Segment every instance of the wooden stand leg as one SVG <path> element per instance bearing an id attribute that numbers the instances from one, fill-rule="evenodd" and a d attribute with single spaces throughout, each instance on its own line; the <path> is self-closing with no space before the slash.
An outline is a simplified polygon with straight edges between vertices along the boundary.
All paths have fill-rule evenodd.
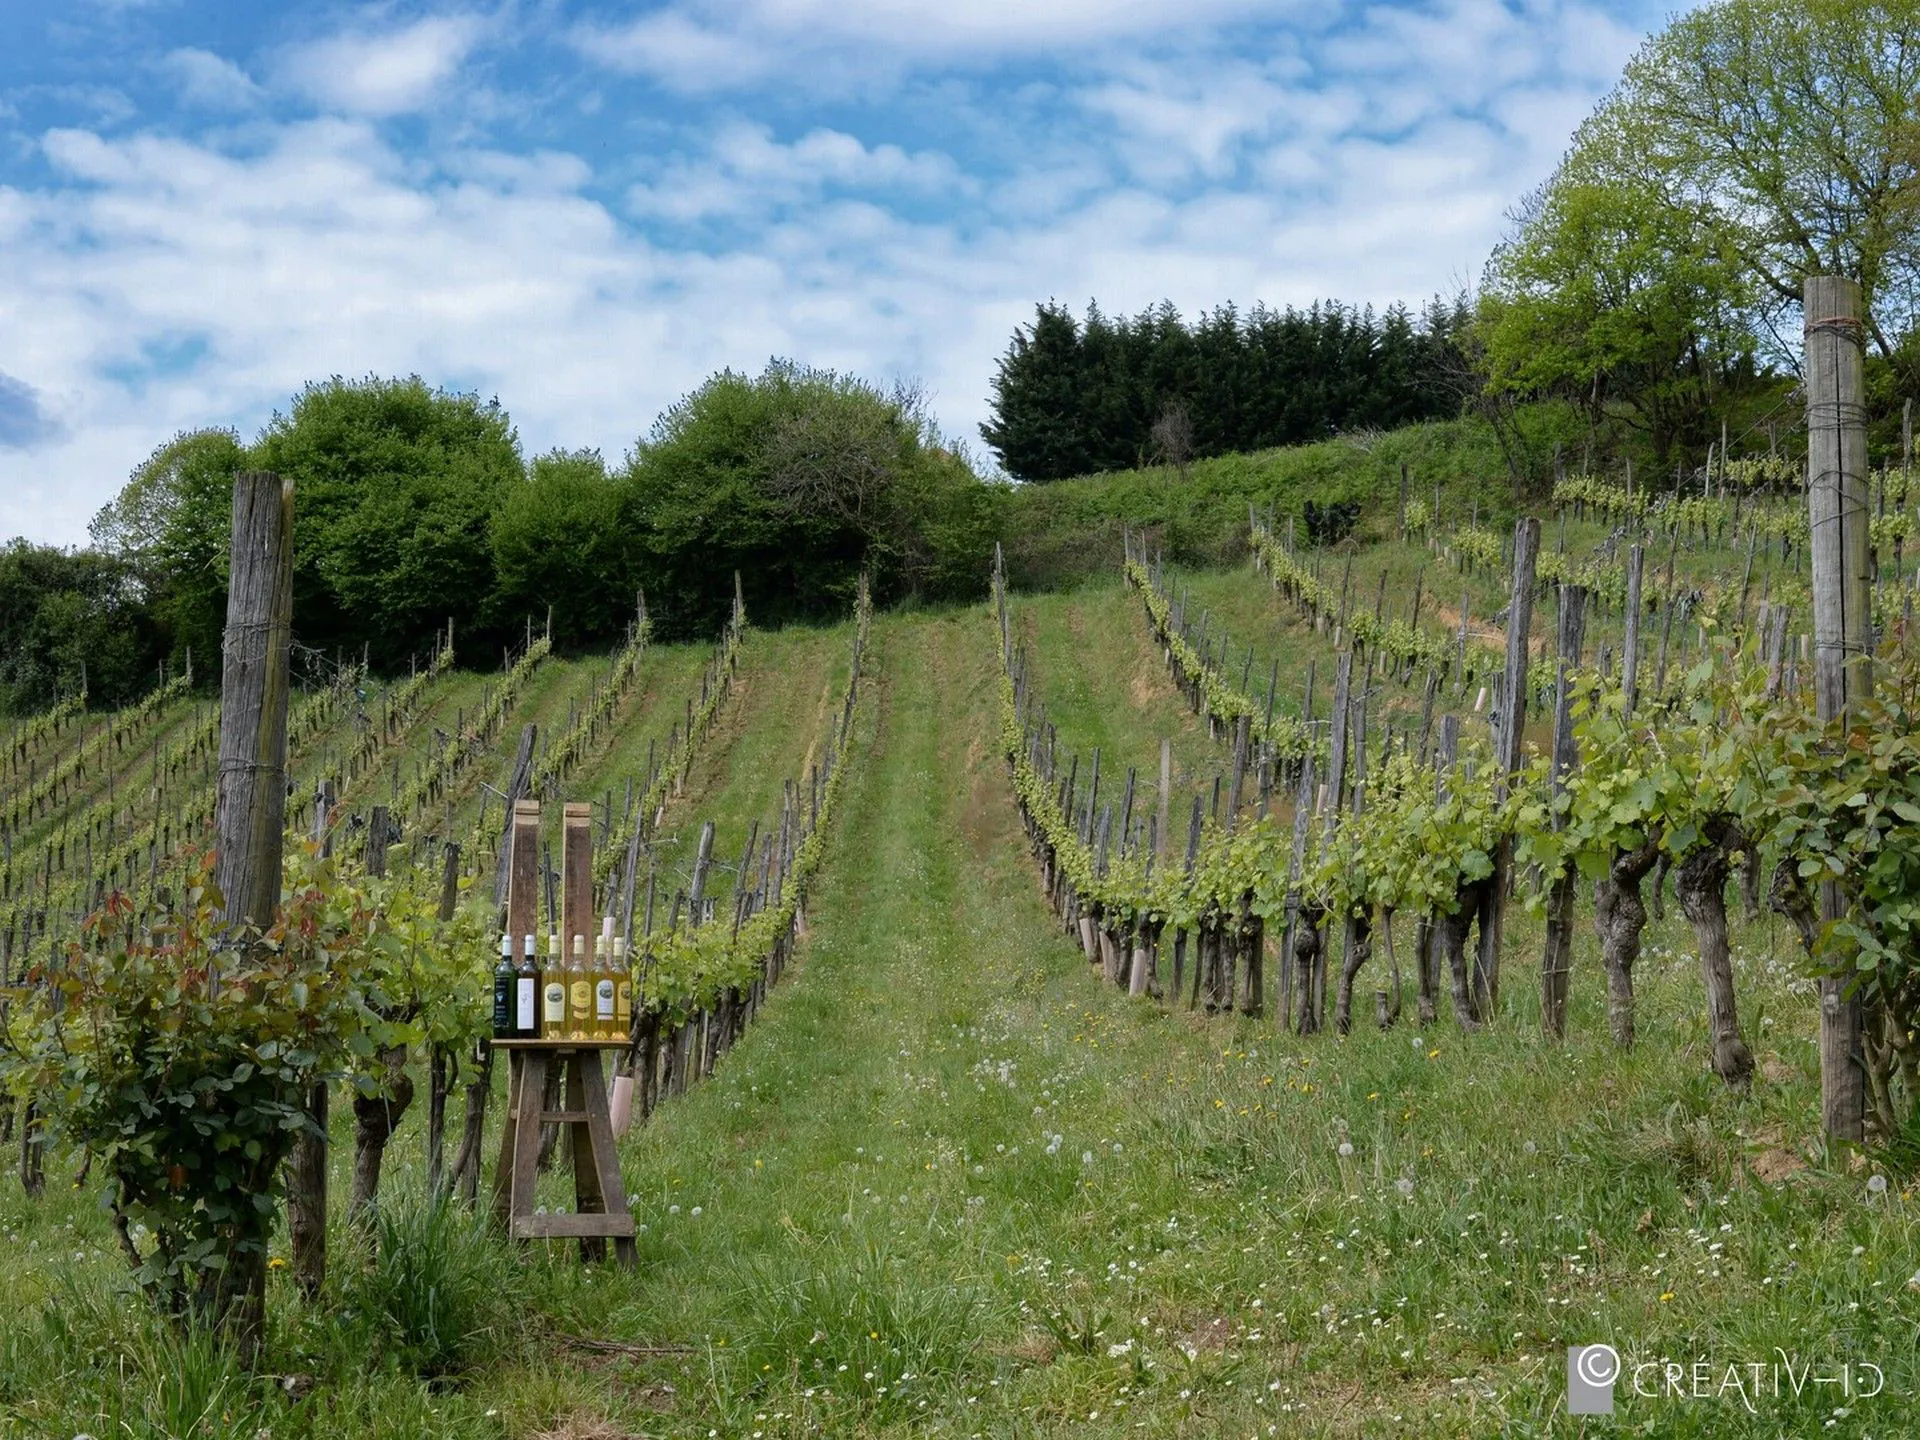
<path id="1" fill-rule="evenodd" d="M 607 1208 L 596 1165 L 591 1119 L 594 1104 L 588 1093 L 587 1073 L 599 1076 L 600 1063 L 598 1052 L 574 1052 L 565 1059 L 566 1107 L 576 1118 L 568 1120 L 570 1147 L 573 1162 L 577 1212 L 582 1215 L 604 1214 Z M 582 1235 L 579 1242 L 582 1262 L 603 1261 L 606 1254 L 604 1237 Z"/>
<path id="2" fill-rule="evenodd" d="M 626 1233 L 614 1236 L 617 1258 L 629 1269 L 637 1264 L 637 1253 L 612 1127 L 601 1054 L 597 1051 L 586 1054 L 577 1074 L 584 1082 L 581 1093 L 585 1135 L 576 1130 L 576 1180 L 582 1212 L 589 1209 L 589 1184 L 594 1202 L 591 1207 L 608 1214 L 628 1218 Z M 581 1164 L 582 1148 L 592 1159 L 590 1165 Z"/>
<path id="3" fill-rule="evenodd" d="M 500 1148 L 493 1185 L 492 1212 L 495 1223 L 505 1230 L 510 1228 L 513 1161 L 521 1102 L 521 1089 L 526 1067 L 526 1055 L 516 1051 L 509 1054 L 508 1087 Z"/>
<path id="4" fill-rule="evenodd" d="M 531 1050 L 524 1057 L 514 1122 L 514 1131 L 511 1152 L 511 1182 L 509 1226 L 533 1215 L 542 1122 L 542 1109 L 549 1064 L 548 1054 Z"/>
<path id="5" fill-rule="evenodd" d="M 614 1239 L 617 1259 L 629 1269 L 638 1263 L 633 1222 L 627 1205 L 612 1128 L 602 1055 L 597 1048 L 549 1051 L 536 1048 L 511 1052 L 509 1083 L 509 1101 L 495 1181 L 494 1216 L 510 1236 L 523 1240 L 578 1238 L 583 1261 L 605 1259 L 607 1238 Z M 534 1205 L 542 1130 L 551 1121 L 567 1126 L 574 1163 L 576 1211 L 536 1215 Z M 564 1109 L 548 1110 L 545 1091 L 556 1061 L 565 1085 Z"/>

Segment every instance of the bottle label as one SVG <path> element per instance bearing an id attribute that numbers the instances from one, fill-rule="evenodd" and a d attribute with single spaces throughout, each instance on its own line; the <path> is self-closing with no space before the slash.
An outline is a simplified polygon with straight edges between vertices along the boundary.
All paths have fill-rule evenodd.
<path id="1" fill-rule="evenodd" d="M 538 1022 L 537 1003 L 537 983 L 532 977 L 524 977 L 517 980 L 516 1009 L 516 1028 L 521 1034 L 532 1035 L 537 1029 Z"/>
<path id="2" fill-rule="evenodd" d="M 589 981 L 583 979 L 573 981 L 571 985 L 570 1004 L 576 1014 L 583 1016 L 589 1012 L 592 1003 L 591 994 L 591 985 Z"/>
<path id="3" fill-rule="evenodd" d="M 544 1021 L 549 1024 L 557 1024 L 564 1021 L 566 1010 L 566 990 L 562 983 L 555 981 L 545 985 L 544 996 Z"/>
<path id="4" fill-rule="evenodd" d="M 596 1018 L 602 1022 L 611 1022 L 615 1015 L 615 987 L 612 978 L 602 978 L 597 983 L 595 989 L 595 1008 Z"/>
<path id="5" fill-rule="evenodd" d="M 618 982 L 616 993 L 616 1019 L 624 1026 L 631 1016 L 632 985 L 630 980 L 623 979 Z"/>

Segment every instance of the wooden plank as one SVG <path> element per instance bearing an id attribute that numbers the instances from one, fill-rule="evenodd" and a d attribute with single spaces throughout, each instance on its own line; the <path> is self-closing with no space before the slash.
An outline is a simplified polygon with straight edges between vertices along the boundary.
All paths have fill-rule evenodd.
<path id="1" fill-rule="evenodd" d="M 517 1239 L 560 1238 L 610 1238 L 631 1240 L 636 1230 L 632 1215 L 604 1213 L 566 1214 L 547 1213 L 516 1217 L 510 1232 Z"/>
<path id="2" fill-rule="evenodd" d="M 563 806 L 562 843 L 562 934 L 564 952 L 570 956 L 576 938 L 587 938 L 591 956 L 591 939 L 598 932 L 593 901 L 593 837 L 591 804 L 584 802 L 568 802 Z"/>

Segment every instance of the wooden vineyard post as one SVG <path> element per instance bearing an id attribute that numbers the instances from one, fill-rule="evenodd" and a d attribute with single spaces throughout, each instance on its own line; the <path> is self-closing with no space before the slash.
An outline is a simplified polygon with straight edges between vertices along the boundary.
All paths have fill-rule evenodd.
<path id="1" fill-rule="evenodd" d="M 1641 639 L 1644 548 L 1636 542 L 1629 551 L 1626 592 L 1625 636 L 1622 675 L 1625 712 L 1630 715 L 1637 706 Z"/>
<path id="2" fill-rule="evenodd" d="M 1572 725 L 1571 671 L 1580 664 L 1583 641 L 1586 592 L 1581 586 L 1561 585 L 1559 594 L 1558 667 L 1550 781 L 1556 796 L 1565 792 L 1568 777 L 1579 761 Z M 1567 871 L 1554 879 L 1548 903 L 1545 950 L 1542 967 L 1542 1024 L 1547 1034 L 1556 1039 L 1563 1038 L 1573 943 L 1573 912 L 1575 869 L 1569 862 Z M 1557 831 L 1564 822 L 1556 811 L 1552 823 Z"/>
<path id="3" fill-rule="evenodd" d="M 223 646 L 222 703 L 215 805 L 215 880 L 223 899 L 228 945 L 250 946 L 274 922 L 280 894 L 286 797 L 287 731 L 292 607 L 293 483 L 267 471 L 236 473 L 232 498 L 229 596 Z M 264 1342 L 266 1256 L 250 1252 L 235 1257 L 236 1272 L 221 1277 L 221 1288 L 235 1303 L 236 1337 L 242 1354 L 251 1360 Z M 320 1162 L 292 1168 L 288 1211 L 300 1218 L 295 1257 L 312 1261 L 316 1235 L 324 1267 L 324 1141 L 316 1141 Z M 324 1085 L 307 1097 L 319 1101 L 318 1121 L 324 1125 Z M 209 973 L 208 991 L 218 992 L 218 968 Z M 322 1175 L 317 1194 L 310 1183 L 317 1168 Z"/>
<path id="4" fill-rule="evenodd" d="M 243 472 L 235 475 L 232 514 L 231 573 L 223 659 L 221 724 L 216 801 L 216 883 L 225 901 L 224 921 L 236 932 L 257 932 L 273 924 L 281 886 L 282 838 L 285 818 L 290 636 L 292 612 L 293 485 L 270 472 Z"/>
<path id="5" fill-rule="evenodd" d="M 1496 797 L 1504 802 L 1511 776 L 1519 767 L 1528 693 L 1529 638 L 1540 531 L 1539 519 L 1526 516 L 1516 523 L 1513 540 L 1512 592 L 1507 619 L 1507 651 L 1495 761 L 1500 770 Z M 1479 921 L 1478 947 L 1473 978 L 1473 998 L 1481 1023 L 1493 1022 L 1498 996 L 1499 968 L 1505 905 L 1512 872 L 1512 838 L 1503 836 L 1496 847 L 1494 875 L 1486 889 Z"/>
<path id="6" fill-rule="evenodd" d="M 1821 721 L 1841 719 L 1871 693 L 1869 522 L 1867 506 L 1862 295 L 1857 281 L 1836 276 L 1809 276 L 1804 284 L 1805 350 L 1809 439 L 1808 482 L 1816 708 Z M 1823 1123 L 1830 1138 L 1858 1142 L 1864 1137 L 1865 1089 L 1862 1001 L 1843 979 L 1820 979 L 1820 1041 Z M 1827 882 L 1819 892 L 1823 920 L 1840 918 L 1839 887 Z"/>

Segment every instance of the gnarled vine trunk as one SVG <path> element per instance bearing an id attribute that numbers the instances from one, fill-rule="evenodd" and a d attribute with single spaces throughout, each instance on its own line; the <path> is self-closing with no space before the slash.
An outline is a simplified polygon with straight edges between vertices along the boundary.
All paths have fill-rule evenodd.
<path id="1" fill-rule="evenodd" d="M 1706 839 L 1680 860 L 1674 870 L 1676 894 L 1695 932 L 1706 990 L 1713 1070 L 1731 1086 L 1742 1087 L 1749 1083 L 1755 1060 L 1739 1029 L 1729 946 L 1725 889 L 1729 874 L 1729 852 L 1740 844 L 1739 831 L 1730 822 L 1720 818 L 1703 827 Z"/>
<path id="2" fill-rule="evenodd" d="M 385 1151 L 397 1126 L 412 1102 L 415 1086 L 405 1067 L 408 1049 L 404 1045 L 385 1048 L 379 1057 L 384 1093 L 354 1096 L 355 1146 L 349 1218 L 365 1218 L 376 1202 Z"/>
<path id="3" fill-rule="evenodd" d="M 1372 911 L 1364 909 L 1349 919 L 1346 953 L 1338 985 L 1336 1008 L 1336 1029 L 1341 1036 L 1350 1033 L 1353 983 L 1371 955 Z"/>
<path id="4" fill-rule="evenodd" d="M 1631 1049 L 1635 1039 L 1635 1002 L 1632 971 L 1641 951 L 1641 936 L 1648 918 L 1641 896 L 1641 884 L 1661 853 L 1655 838 L 1635 850 L 1617 850 L 1595 888 L 1595 920 L 1608 987 L 1608 1019 L 1613 1042 L 1621 1049 Z"/>
<path id="5" fill-rule="evenodd" d="M 1295 928 L 1293 946 L 1298 1004 L 1294 1030 L 1301 1035 L 1316 1033 L 1319 1028 L 1319 1019 L 1314 1002 L 1314 977 L 1322 944 L 1320 926 L 1324 914 L 1317 907 L 1302 906 Z"/>

